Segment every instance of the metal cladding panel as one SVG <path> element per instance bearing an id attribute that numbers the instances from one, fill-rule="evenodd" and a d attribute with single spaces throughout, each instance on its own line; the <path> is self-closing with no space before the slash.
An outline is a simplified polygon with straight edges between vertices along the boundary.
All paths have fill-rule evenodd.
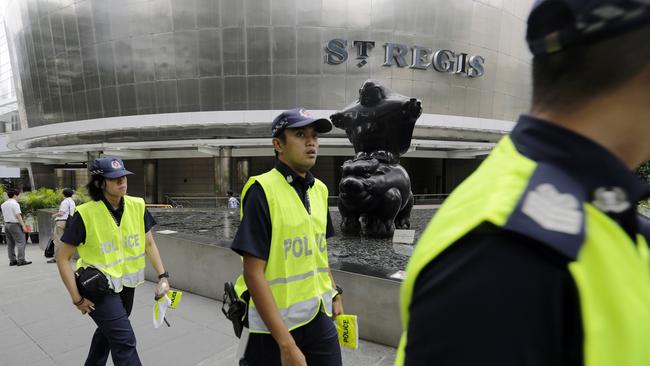
<path id="1" fill-rule="evenodd" d="M 530 59 L 524 42 L 525 16 L 533 0 L 515 2 L 459 0 L 342 0 L 320 1 L 279 0 L 158 0 L 134 1 L 112 0 L 8 0 L 6 25 L 10 48 L 20 80 L 19 88 L 29 126 L 105 117 L 191 111 L 281 109 L 302 105 L 314 109 L 339 109 L 356 99 L 360 83 L 367 78 L 374 78 L 396 92 L 422 99 L 425 112 L 499 119 L 513 119 L 527 108 L 530 98 Z M 484 75 L 474 78 L 433 70 L 433 52 L 450 49 L 468 65 L 471 55 L 484 57 Z M 329 41 L 339 39 L 348 56 L 339 64 L 325 63 Z M 374 42 L 363 57 L 360 41 Z M 424 60 L 419 64 L 415 56 L 418 47 Z"/>

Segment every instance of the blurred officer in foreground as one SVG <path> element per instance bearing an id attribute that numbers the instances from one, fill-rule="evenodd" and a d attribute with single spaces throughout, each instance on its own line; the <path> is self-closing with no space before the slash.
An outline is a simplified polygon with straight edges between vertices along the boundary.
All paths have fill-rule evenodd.
<path id="1" fill-rule="evenodd" d="M 650 157 L 650 0 L 547 0 L 536 2 L 528 19 L 527 40 L 533 55 L 533 99 L 531 112 L 520 117 L 510 136 L 504 138 L 480 167 L 447 199 L 421 237 L 409 263 L 402 291 L 403 333 L 396 365 L 618 365 L 635 366 L 650 365 L 650 273 L 648 251 L 649 224 L 637 215 L 637 201 L 648 197 L 648 187 L 631 172 Z"/>

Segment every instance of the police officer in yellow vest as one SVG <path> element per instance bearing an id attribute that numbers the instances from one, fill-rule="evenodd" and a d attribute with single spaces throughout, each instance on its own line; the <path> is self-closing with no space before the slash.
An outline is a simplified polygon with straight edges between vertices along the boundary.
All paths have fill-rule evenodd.
<path id="1" fill-rule="evenodd" d="M 650 157 L 650 2 L 643 0 L 537 0 L 528 19 L 527 39 L 533 57 L 533 99 L 531 112 L 520 117 L 510 136 L 503 138 L 482 165 L 449 196 L 422 235 L 409 262 L 402 290 L 402 312 L 403 332 L 395 365 L 529 365 L 650 366 L 650 266 L 648 252 L 649 224 L 637 214 L 637 201 L 648 197 L 648 187 L 631 172 Z"/>
<path id="2" fill-rule="evenodd" d="M 332 126 L 329 120 L 312 118 L 302 107 L 284 112 L 274 119 L 272 126 L 272 142 L 278 159 L 274 169 L 249 179 L 242 191 L 242 220 L 231 248 L 243 257 L 243 275 L 238 278 L 236 288 L 238 294 L 249 293 L 248 328 L 250 332 L 244 357 L 239 364 L 252 366 L 295 365 L 336 366 L 342 363 L 337 333 L 331 318 L 343 312 L 341 296 L 337 296 L 336 287 L 329 268 L 326 237 L 333 232 L 327 205 L 328 190 L 326 186 L 309 172 L 316 162 L 319 147 L 318 134 L 330 131 Z M 246 343 L 246 329 L 241 341 Z"/>
<path id="3" fill-rule="evenodd" d="M 69 221 L 61 240 L 63 244 L 56 256 L 56 262 L 64 284 L 70 294 L 73 303 L 82 314 L 88 313 L 97 325 L 85 365 L 105 365 L 110 351 L 114 365 L 141 365 L 136 348 L 136 339 L 128 317 L 132 310 L 135 287 L 144 283 L 145 253 L 160 276 L 156 295 L 163 295 L 169 289 L 168 274 L 165 270 L 158 250 L 150 230 L 157 223 L 146 209 L 144 199 L 127 196 L 127 175 L 134 174 L 125 169 L 122 159 L 107 157 L 94 160 L 90 167 L 91 179 L 87 186 L 88 192 L 92 200 L 77 207 L 77 212 Z M 79 273 L 96 273 L 82 283 L 75 280 L 75 274 L 69 263 L 76 249 L 80 255 L 76 265 Z M 83 288 L 84 284 L 88 287 L 107 287 L 103 292 Z"/>

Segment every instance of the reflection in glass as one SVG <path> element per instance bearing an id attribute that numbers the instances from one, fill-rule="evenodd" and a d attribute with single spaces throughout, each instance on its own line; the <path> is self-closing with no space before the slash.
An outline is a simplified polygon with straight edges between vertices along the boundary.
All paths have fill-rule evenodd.
<path id="1" fill-rule="evenodd" d="M 167 80 L 165 81 L 160 81 L 156 82 L 155 88 L 156 102 L 156 113 L 170 113 L 177 112 L 178 109 L 177 104 L 177 95 L 176 80 Z"/>
<path id="2" fill-rule="evenodd" d="M 197 65 L 197 31 L 184 31 L 182 32 L 175 32 L 174 35 L 175 62 L 176 68 L 176 78 L 190 78 L 198 76 Z"/>
<path id="3" fill-rule="evenodd" d="M 115 85 L 115 65 L 113 57 L 113 48 L 111 42 L 105 42 L 107 43 L 97 44 L 97 58 L 99 62 L 99 73 L 101 86 L 104 87 L 108 86 Z"/>
<path id="4" fill-rule="evenodd" d="M 221 78 L 201 78 L 199 81 L 199 92 L 200 106 L 202 111 L 219 110 L 223 110 L 223 93 L 222 88 L 223 86 Z"/>
<path id="5" fill-rule="evenodd" d="M 218 29 L 201 29 L 198 34 L 198 52 L 199 72 L 199 76 L 217 76 L 221 74 L 221 44 L 220 33 Z"/>
<path id="6" fill-rule="evenodd" d="M 199 98 L 199 86 L 198 79 L 183 79 L 178 81 L 178 111 L 181 112 L 200 111 Z"/>

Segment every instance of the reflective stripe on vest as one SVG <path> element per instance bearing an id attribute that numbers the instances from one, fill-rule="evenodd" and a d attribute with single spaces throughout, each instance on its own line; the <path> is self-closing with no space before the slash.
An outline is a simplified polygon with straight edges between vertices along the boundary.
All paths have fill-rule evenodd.
<path id="1" fill-rule="evenodd" d="M 86 232 L 86 241 L 77 247 L 80 257 L 77 263 L 77 268 L 92 266 L 99 269 L 109 278 L 112 288 L 117 292 L 121 291 L 122 286 L 135 287 L 144 282 L 145 255 L 146 239 L 144 229 L 144 199 L 127 196 L 124 196 L 124 210 L 119 227 L 103 201 L 91 201 L 81 205 L 77 209 L 83 220 Z"/>
<path id="2" fill-rule="evenodd" d="M 253 183 L 259 182 L 265 194 L 269 208 L 272 227 L 272 235 L 268 261 L 265 270 L 265 275 L 277 306 L 284 322 L 289 330 L 302 326 L 312 320 L 321 307 L 327 314 L 331 315 L 333 291 L 329 270 L 326 239 L 327 211 L 327 188 L 319 179 L 307 190 L 311 211 L 310 215 L 294 189 L 277 170 L 274 169 L 266 173 L 249 179 L 242 192 L 242 203 L 248 190 Z M 249 299 L 249 330 L 254 333 L 270 333 L 256 309 L 254 301 Z M 242 276 L 238 277 L 235 288 L 239 296 L 245 291 L 246 286 Z"/>
<path id="3" fill-rule="evenodd" d="M 589 202 L 582 202 L 579 208 L 583 214 L 585 231 L 576 256 L 569 259 L 568 270 L 575 282 L 578 291 L 583 330 L 583 357 L 585 366 L 609 366 L 613 365 L 642 366 L 650 365 L 650 347 L 646 344 L 650 338 L 650 275 L 648 245 L 642 236 L 638 234 L 636 244 L 617 223 Z M 468 233 L 486 221 L 498 227 L 505 227 L 511 215 L 516 213 L 517 205 L 526 192 L 530 180 L 539 165 L 518 152 L 509 137 L 505 137 L 476 171 L 454 191 L 436 213 L 419 240 L 409 262 L 401 291 L 401 310 L 403 331 L 394 365 L 403 365 L 405 360 L 405 350 L 408 340 L 409 308 L 418 275 L 433 259 Z M 551 246 L 557 243 L 546 243 Z"/>

